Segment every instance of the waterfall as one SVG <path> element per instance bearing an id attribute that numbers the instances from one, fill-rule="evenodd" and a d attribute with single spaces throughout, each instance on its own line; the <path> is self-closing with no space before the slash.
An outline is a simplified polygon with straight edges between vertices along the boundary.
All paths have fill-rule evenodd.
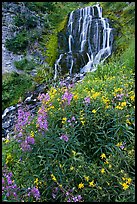
<path id="1" fill-rule="evenodd" d="M 97 3 L 96 5 L 78 9 L 70 13 L 65 33 L 65 38 L 67 43 L 61 42 L 64 47 L 61 47 L 60 55 L 56 61 L 55 66 L 55 72 L 54 79 L 56 79 L 58 73 L 65 72 L 70 74 L 78 72 L 82 73 L 94 71 L 96 70 L 99 63 L 103 63 L 106 58 L 111 55 L 112 48 L 113 36 L 112 28 L 110 28 L 108 19 L 102 17 L 102 8 Z"/>

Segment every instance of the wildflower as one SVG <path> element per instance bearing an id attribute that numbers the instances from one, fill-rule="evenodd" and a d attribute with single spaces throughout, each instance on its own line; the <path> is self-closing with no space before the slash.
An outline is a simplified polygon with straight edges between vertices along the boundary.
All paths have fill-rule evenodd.
<path id="1" fill-rule="evenodd" d="M 57 181 L 56 177 L 52 174 L 51 175 L 52 180 L 56 182 Z"/>
<path id="2" fill-rule="evenodd" d="M 123 183 L 122 185 L 124 190 L 125 190 L 130 186 L 126 183 Z"/>
<path id="3" fill-rule="evenodd" d="M 34 133 L 35 132 L 31 131 L 30 136 L 33 137 L 34 137 Z"/>
<path id="4" fill-rule="evenodd" d="M 93 108 L 92 113 L 96 113 L 96 110 L 94 109 Z"/>
<path id="5" fill-rule="evenodd" d="M 95 185 L 94 180 L 90 182 L 89 181 L 89 186 L 92 187 L 96 186 Z"/>
<path id="6" fill-rule="evenodd" d="M 40 197 L 40 193 L 38 189 L 39 188 L 33 187 L 31 190 L 31 192 L 34 198 L 36 198 L 37 201 Z"/>
<path id="7" fill-rule="evenodd" d="M 130 96 L 131 101 L 134 101 L 135 99 L 135 95 L 131 95 L 133 96 Z"/>
<path id="8" fill-rule="evenodd" d="M 9 152 L 9 154 L 7 154 L 6 160 L 6 164 L 11 163 L 13 160 L 12 156 Z"/>
<path id="9" fill-rule="evenodd" d="M 32 150 L 31 147 L 26 140 L 21 143 L 21 147 L 22 151 L 25 151 L 23 152 L 27 151 L 25 152 L 30 151 Z"/>
<path id="10" fill-rule="evenodd" d="M 11 140 L 7 139 L 5 140 L 5 144 L 9 143 L 9 141 Z"/>
<path id="11" fill-rule="evenodd" d="M 84 176 L 84 178 L 88 183 L 89 179 L 89 176 Z"/>
<path id="12" fill-rule="evenodd" d="M 109 164 L 108 160 L 107 160 L 103 163 L 108 164 Z"/>
<path id="13" fill-rule="evenodd" d="M 131 125 L 131 121 L 130 123 L 129 119 L 126 119 L 126 123 L 130 125 Z"/>
<path id="14" fill-rule="evenodd" d="M 122 102 L 121 105 L 122 107 L 126 106 L 126 102 Z"/>
<path id="15" fill-rule="evenodd" d="M 92 96 L 93 99 L 95 99 L 101 94 L 99 92 L 95 92 Z"/>
<path id="16" fill-rule="evenodd" d="M 122 144 L 122 142 L 118 143 L 114 146 L 120 147 Z"/>
<path id="17" fill-rule="evenodd" d="M 80 189 L 84 188 L 84 184 L 82 183 L 81 182 L 78 186 L 79 190 Z"/>
<path id="18" fill-rule="evenodd" d="M 30 144 L 34 144 L 35 142 L 34 138 L 33 137 L 29 137 L 29 135 L 26 139 L 26 141 Z"/>
<path id="19" fill-rule="evenodd" d="M 102 175 L 103 174 L 105 173 L 105 169 L 103 167 L 101 170 Z"/>
<path id="20" fill-rule="evenodd" d="M 109 164 L 109 168 L 112 168 L 112 166 L 113 165 Z"/>
<path id="21" fill-rule="evenodd" d="M 127 179 L 126 183 L 129 184 L 131 183 L 132 179 L 131 178 L 127 178 Z"/>
<path id="22" fill-rule="evenodd" d="M 37 188 L 38 186 L 38 184 L 39 182 L 37 177 L 34 182 L 34 185 L 35 183 Z"/>
<path id="23" fill-rule="evenodd" d="M 72 100 L 73 94 L 72 94 L 67 91 L 63 94 L 62 99 L 63 100 L 64 100 L 68 102 L 68 105 L 70 105 L 70 101 Z"/>
<path id="24" fill-rule="evenodd" d="M 88 104 L 90 103 L 90 97 L 85 97 L 84 100 L 85 103 Z"/>
<path id="25" fill-rule="evenodd" d="M 73 156 L 76 156 L 76 153 L 73 149 L 72 152 Z"/>
<path id="26" fill-rule="evenodd" d="M 116 106 L 115 108 L 121 110 L 124 108 L 120 106 Z"/>
<path id="27" fill-rule="evenodd" d="M 103 158 L 106 159 L 106 156 L 103 152 L 100 157 L 101 157 L 102 160 Z"/>
<path id="28" fill-rule="evenodd" d="M 64 140 L 64 141 L 68 142 L 68 136 L 64 134 L 65 135 L 61 135 L 60 139 Z"/>
<path id="29" fill-rule="evenodd" d="M 64 116 L 62 119 L 62 124 L 64 124 L 67 120 L 66 116 L 65 118 Z"/>
<path id="30" fill-rule="evenodd" d="M 42 129 L 47 130 L 48 128 L 47 115 L 47 111 L 46 113 L 45 109 L 43 105 L 39 110 L 38 113 L 37 124 L 40 129 Z"/>
<path id="31" fill-rule="evenodd" d="M 77 100 L 78 98 L 78 94 L 76 94 L 73 96 L 74 100 Z"/>
<path id="32" fill-rule="evenodd" d="M 73 171 L 74 169 L 73 165 L 72 167 L 71 165 L 70 170 Z"/>

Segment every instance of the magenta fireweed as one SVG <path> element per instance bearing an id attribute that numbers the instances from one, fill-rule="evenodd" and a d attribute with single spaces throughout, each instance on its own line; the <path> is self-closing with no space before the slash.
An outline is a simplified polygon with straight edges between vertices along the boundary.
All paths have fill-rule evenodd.
<path id="1" fill-rule="evenodd" d="M 90 97 L 85 97 L 84 100 L 85 105 L 86 104 L 90 104 Z"/>
<path id="2" fill-rule="evenodd" d="M 13 176 L 12 172 L 8 172 L 7 167 L 5 166 L 2 171 L 2 195 L 7 197 L 5 198 L 10 201 L 10 200 L 14 200 L 13 199 L 17 201 L 18 199 L 17 192 L 18 194 L 19 189 L 12 178 Z"/>
<path id="3" fill-rule="evenodd" d="M 44 93 L 40 94 L 39 93 L 38 100 L 43 101 L 49 101 L 50 99 L 50 97 L 48 93 L 44 94 Z"/>
<path id="4" fill-rule="evenodd" d="M 37 200 L 40 199 L 40 193 L 38 188 L 34 187 L 30 188 L 30 187 L 26 190 L 28 190 L 27 194 L 29 198 L 31 195 Z"/>
<path id="5" fill-rule="evenodd" d="M 47 130 L 48 129 L 47 114 L 46 110 L 45 112 L 45 108 L 43 105 L 39 110 L 38 112 L 37 125 L 39 128 L 40 129 L 41 129 L 44 130 L 42 129 Z"/>
<path id="6" fill-rule="evenodd" d="M 69 93 L 68 90 L 66 91 L 65 92 L 62 97 L 62 100 L 67 101 L 68 105 L 70 105 L 70 103 L 73 97 L 73 94 Z"/>
<path id="7" fill-rule="evenodd" d="M 61 135 L 60 139 L 66 141 L 64 142 L 68 142 L 68 136 L 64 134 L 62 135 Z"/>
<path id="8" fill-rule="evenodd" d="M 18 110 L 18 115 L 17 122 L 15 126 L 15 130 L 18 132 L 22 132 L 22 131 L 27 124 L 30 124 L 31 120 L 32 120 L 33 116 L 30 112 L 31 111 L 25 111 L 20 107 Z"/>

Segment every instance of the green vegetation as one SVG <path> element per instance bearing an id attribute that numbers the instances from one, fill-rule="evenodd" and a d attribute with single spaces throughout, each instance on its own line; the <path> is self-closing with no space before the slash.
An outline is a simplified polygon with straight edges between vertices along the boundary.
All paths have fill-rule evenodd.
<path id="1" fill-rule="evenodd" d="M 26 89 L 27 91 L 31 90 L 33 86 L 32 79 L 29 75 L 24 74 L 10 73 L 12 74 L 5 73 L 7 74 L 3 74 L 2 85 L 2 110 L 3 110 L 9 106 L 13 105 L 17 103 L 20 97 L 23 99 L 25 96 Z"/>
<path id="2" fill-rule="evenodd" d="M 23 58 L 23 59 L 19 61 L 15 61 L 14 64 L 17 69 L 26 71 L 30 71 L 35 68 L 35 66 L 38 64 L 33 60 L 35 59 L 31 60 L 26 59 L 28 58 Z"/>
<path id="3" fill-rule="evenodd" d="M 104 64 L 100 64 L 95 72 L 88 73 L 82 81 L 70 86 L 57 82 L 56 86 L 52 87 L 44 94 L 39 94 L 38 99 L 41 103 L 36 115 L 32 116 L 28 110 L 19 109 L 18 114 L 18 120 L 15 129 L 15 138 L 11 137 L 3 141 L 2 162 L 2 191 L 3 201 L 10 202 L 82 202 L 135 202 L 135 80 L 135 38 L 134 33 L 135 31 L 133 5 L 120 2 L 101 2 L 102 6 L 112 14 L 111 18 L 117 18 L 116 29 L 118 34 L 115 38 L 115 48 L 113 54 Z M 41 75 L 51 68 L 47 65 Z M 58 2 L 63 6 L 67 2 Z M 128 29 L 128 31 L 123 25 L 125 22 Z M 120 18 L 116 17 L 120 11 Z M 90 3 L 84 5 L 90 5 Z"/>

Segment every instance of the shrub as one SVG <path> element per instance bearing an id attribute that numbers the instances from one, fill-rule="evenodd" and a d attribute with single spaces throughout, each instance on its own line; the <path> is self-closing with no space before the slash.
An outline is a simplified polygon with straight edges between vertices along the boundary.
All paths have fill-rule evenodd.
<path id="1" fill-rule="evenodd" d="M 14 17 L 14 22 L 15 26 L 20 27 L 22 26 L 26 29 L 35 28 L 37 25 L 37 20 L 38 20 L 36 16 L 32 16 L 30 13 L 29 15 L 26 13 L 22 13 L 24 14 L 18 14 L 18 15 Z"/>
<path id="2" fill-rule="evenodd" d="M 24 51 L 25 51 L 29 43 L 29 39 L 27 35 L 27 32 L 25 31 L 23 31 L 19 33 L 14 37 L 10 39 L 6 39 L 5 45 L 7 49 L 15 54 L 19 54 Z"/>
<path id="3" fill-rule="evenodd" d="M 26 58 L 23 59 L 19 61 L 15 61 L 14 64 L 16 68 L 22 70 L 26 71 L 30 71 L 35 68 L 36 64 L 37 65 L 35 61 L 33 60 L 29 60 Z"/>
<path id="4" fill-rule="evenodd" d="M 33 85 L 31 77 L 27 75 L 23 74 L 11 73 L 13 74 L 5 74 L 8 76 L 4 77 L 4 76 L 2 77 L 6 79 L 3 79 L 2 82 L 2 110 L 3 110 L 9 106 L 14 105 L 17 103 L 20 97 L 25 97 L 25 91 L 27 90 L 31 90 L 31 89 Z"/>

